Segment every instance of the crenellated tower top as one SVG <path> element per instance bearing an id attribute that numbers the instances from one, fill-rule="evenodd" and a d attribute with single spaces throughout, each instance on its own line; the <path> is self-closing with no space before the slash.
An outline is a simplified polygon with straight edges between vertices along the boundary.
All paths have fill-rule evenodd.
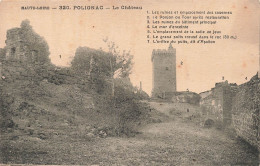
<path id="1" fill-rule="evenodd" d="M 165 55 L 168 56 L 166 55 L 171 56 L 172 56 L 176 54 L 176 49 L 172 47 L 172 44 L 170 44 L 168 48 L 169 49 L 153 49 L 152 55 L 152 59 L 151 60 L 153 61 L 155 55 L 160 55 L 158 56 L 162 55 L 161 56 Z"/>

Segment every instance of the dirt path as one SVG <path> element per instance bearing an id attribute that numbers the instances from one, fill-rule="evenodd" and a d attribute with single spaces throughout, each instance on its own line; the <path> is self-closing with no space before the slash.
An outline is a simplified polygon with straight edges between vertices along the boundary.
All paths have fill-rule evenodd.
<path id="1" fill-rule="evenodd" d="M 134 138 L 126 139 L 118 139 L 110 138 L 106 140 L 110 143 L 105 150 L 109 155 L 110 157 L 107 156 L 107 159 L 114 156 L 116 160 L 110 162 L 114 164 L 137 165 L 231 165 L 257 165 L 258 157 L 255 150 L 254 150 L 247 144 L 239 139 L 233 138 L 233 139 L 221 131 L 216 129 L 206 129 L 192 123 L 185 123 L 182 118 L 186 115 L 181 115 L 176 117 L 171 121 L 148 125 L 141 130 L 142 133 Z M 151 105 L 161 112 L 168 114 L 172 107 L 166 104 L 160 105 L 157 103 L 152 103 Z M 191 108 L 195 110 L 197 108 Z"/>
<path id="2" fill-rule="evenodd" d="M 204 128 L 193 122 L 184 121 L 199 108 L 184 104 L 178 105 L 163 103 L 150 103 L 151 107 L 162 113 L 170 117 L 169 119 L 160 123 L 152 123 L 139 130 L 142 133 L 132 138 L 118 138 L 110 137 L 105 139 L 101 138 L 91 141 L 87 141 L 76 139 L 74 140 L 66 139 L 66 144 L 64 144 L 64 140 L 52 142 L 42 141 L 38 148 L 36 146 L 34 152 L 23 158 L 27 158 L 26 163 L 43 164 L 57 164 L 96 165 L 159 165 L 182 165 L 186 166 L 193 165 L 257 165 L 258 155 L 254 149 L 244 142 L 236 138 L 231 138 L 221 131 L 213 128 L 209 129 Z M 24 161 L 22 156 L 18 161 Z M 32 160 L 28 162 L 28 156 Z M 185 111 L 189 107 L 189 112 Z M 47 151 L 43 154 L 41 151 Z"/>
<path id="3" fill-rule="evenodd" d="M 76 153 L 81 152 L 84 154 L 77 154 L 81 157 L 77 161 L 73 161 L 74 164 L 84 164 L 89 163 L 99 165 L 170 165 L 233 165 L 257 165 L 258 157 L 257 152 L 244 142 L 236 138 L 231 138 L 221 131 L 216 129 L 205 129 L 191 122 L 184 122 L 183 117 L 188 117 L 188 114 L 178 114 L 179 116 L 173 115 L 176 113 L 170 111 L 173 110 L 182 109 L 168 104 L 161 105 L 157 103 L 151 103 L 152 106 L 161 112 L 169 115 L 173 119 L 166 122 L 150 124 L 141 129 L 141 133 L 135 137 L 131 138 L 111 138 L 101 139 L 96 142 L 90 147 L 78 146 L 74 144 L 75 151 L 70 153 Z M 194 108 L 190 108 L 191 112 L 197 109 L 195 106 Z M 187 106 L 180 105 L 185 111 Z M 86 151 L 89 147 L 92 151 Z"/>

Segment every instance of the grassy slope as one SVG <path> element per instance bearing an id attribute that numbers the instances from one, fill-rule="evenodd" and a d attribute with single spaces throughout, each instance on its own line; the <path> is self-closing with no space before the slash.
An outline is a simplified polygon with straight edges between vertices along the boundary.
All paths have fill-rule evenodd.
<path id="1" fill-rule="evenodd" d="M 117 127 L 119 119 L 118 118 L 119 115 L 110 110 L 99 110 L 106 107 L 106 103 L 101 100 L 105 98 L 97 98 L 98 95 L 94 95 L 89 92 L 84 92 L 75 85 L 69 85 L 65 84 L 59 85 L 43 81 L 36 85 L 29 81 L 18 81 L 6 83 L 4 88 L 5 92 L 10 94 L 14 99 L 14 101 L 10 107 L 12 114 L 12 119 L 16 125 L 14 128 L 11 128 L 1 133 L 0 140 L 0 163 L 17 163 L 52 164 L 71 163 L 71 160 L 66 156 L 80 148 L 77 146 L 86 145 L 95 148 L 97 140 L 110 136 L 114 136 L 116 134 L 113 128 Z M 148 114 L 147 116 L 142 116 L 143 123 L 146 123 L 146 118 L 150 119 Z M 72 155 L 73 160 L 77 159 Z M 60 157 L 62 161 L 58 161 Z"/>
<path id="2" fill-rule="evenodd" d="M 109 124 L 110 121 L 109 116 L 96 112 L 93 100 L 88 93 L 81 92 L 75 85 L 57 85 L 46 82 L 41 82 L 40 86 L 34 86 L 30 87 L 31 91 L 24 94 L 26 91 L 20 83 L 23 83 L 18 81 L 19 85 L 15 83 L 8 84 L 5 88 L 6 92 L 14 96 L 14 103 L 10 106 L 13 114 L 12 118 L 17 127 L 9 129 L 1 134 L 0 143 L 1 147 L 0 163 L 10 161 L 17 163 L 23 163 L 23 158 L 33 157 L 39 153 L 44 154 L 46 153 L 46 148 L 53 144 L 66 144 L 66 139 L 84 139 L 89 140 L 93 137 L 104 136 L 104 133 L 99 133 L 105 125 Z M 46 141 L 48 142 L 46 146 Z"/>

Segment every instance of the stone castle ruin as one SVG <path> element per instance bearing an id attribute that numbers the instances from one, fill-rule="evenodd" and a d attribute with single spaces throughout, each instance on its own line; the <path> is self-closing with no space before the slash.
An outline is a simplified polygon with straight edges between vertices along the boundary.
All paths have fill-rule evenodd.
<path id="1" fill-rule="evenodd" d="M 229 126 L 231 123 L 232 117 L 231 119 L 232 107 L 232 100 L 236 93 L 238 88 L 237 84 L 232 83 L 228 83 L 228 80 L 224 82 L 216 83 L 214 88 L 213 88 L 209 91 L 204 92 L 200 93 L 201 97 L 200 105 L 204 111 L 206 110 L 209 112 L 204 112 L 208 118 L 211 118 L 215 120 L 213 121 L 218 121 L 224 125 L 225 126 Z"/>
<path id="2" fill-rule="evenodd" d="M 17 28 L 13 28 L 7 31 L 6 39 L 5 56 L 4 58 L 7 60 L 14 60 L 26 63 L 29 62 L 48 62 L 49 60 L 48 55 L 49 57 L 49 50 L 47 42 L 40 36 L 36 33 L 35 33 L 30 25 L 30 21 L 26 20 L 21 23 L 21 27 Z"/>
<path id="3" fill-rule="evenodd" d="M 260 150 L 260 115 L 259 111 L 260 105 L 260 80 L 256 74 L 255 76 L 250 79 L 250 81 L 240 85 L 232 84 L 227 82 L 216 83 L 215 87 L 208 91 L 200 93 L 201 98 L 200 103 L 201 109 L 202 107 L 202 112 L 207 118 L 211 119 L 219 124 L 224 128 L 233 128 L 238 136 L 242 138 L 253 146 Z"/>
<path id="4" fill-rule="evenodd" d="M 11 60 L 15 59 L 25 61 L 27 61 L 27 59 L 32 59 L 33 56 L 37 56 L 37 52 L 36 51 L 32 51 L 30 54 L 30 51 L 27 46 L 26 42 L 23 41 L 24 39 L 22 35 L 22 29 L 20 28 L 14 28 L 7 31 L 6 49 L 6 59 Z"/>
<path id="5" fill-rule="evenodd" d="M 168 48 L 168 50 L 164 49 L 163 50 L 159 49 L 154 49 L 152 53 L 153 76 L 152 97 L 155 98 L 167 98 L 167 96 L 171 96 L 172 93 L 176 92 L 176 49 L 172 47 L 171 43 Z"/>
<path id="6" fill-rule="evenodd" d="M 10 82 L 20 80 L 27 80 L 40 81 L 45 78 L 50 78 L 50 69 L 54 68 L 50 61 L 49 56 L 50 54 L 48 45 L 44 38 L 42 37 L 34 31 L 28 20 L 24 20 L 19 27 L 13 28 L 8 30 L 6 36 L 6 41 L 5 39 L 6 46 L 0 50 L 0 61 L 1 59 L 0 68 L 0 77 L 6 81 L 6 82 Z"/>

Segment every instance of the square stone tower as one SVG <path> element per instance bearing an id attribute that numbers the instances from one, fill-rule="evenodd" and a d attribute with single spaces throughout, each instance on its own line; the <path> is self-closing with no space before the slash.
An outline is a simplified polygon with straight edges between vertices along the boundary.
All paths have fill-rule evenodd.
<path id="1" fill-rule="evenodd" d="M 171 43 L 168 48 L 168 50 L 164 49 L 163 50 L 159 49 L 154 49 L 152 53 L 153 78 L 152 91 L 152 97 L 155 98 L 164 98 L 169 95 L 175 92 L 176 92 L 176 49 L 172 47 Z"/>
<path id="2" fill-rule="evenodd" d="M 11 60 L 15 60 L 13 59 L 20 60 L 26 60 L 27 57 L 30 53 L 30 49 L 29 51 L 27 43 L 24 40 L 23 32 L 21 28 L 14 28 L 7 31 L 6 41 L 6 59 Z"/>

